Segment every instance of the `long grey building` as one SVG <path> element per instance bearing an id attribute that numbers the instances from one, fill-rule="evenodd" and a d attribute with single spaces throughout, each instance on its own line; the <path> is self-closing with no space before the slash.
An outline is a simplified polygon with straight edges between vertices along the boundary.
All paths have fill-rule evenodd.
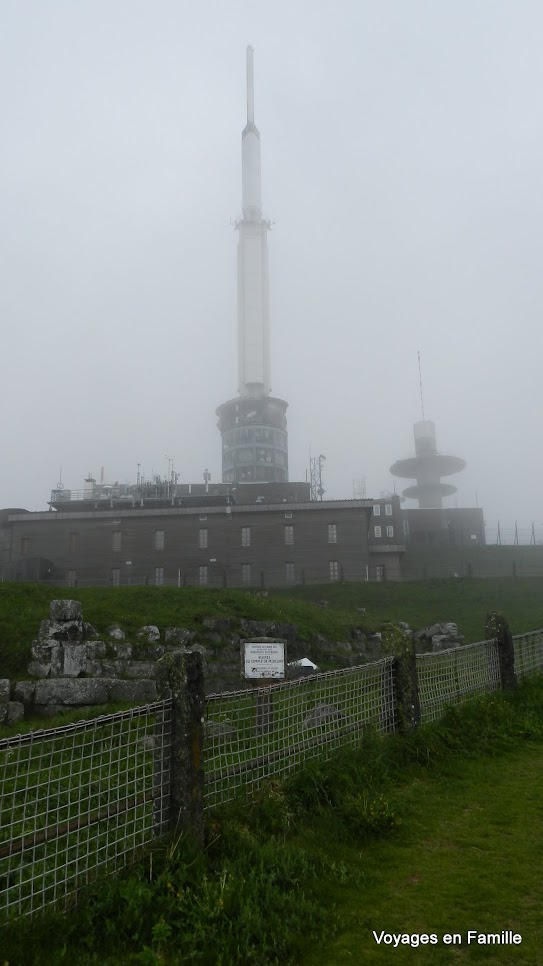
<path id="1" fill-rule="evenodd" d="M 240 485 L 235 491 L 220 483 L 200 493 L 191 492 L 171 498 L 129 502 L 109 486 L 102 501 L 99 486 L 58 501 L 59 491 L 53 491 L 50 511 L 36 513 L 17 509 L 0 511 L 0 578 L 7 580 L 58 580 L 73 585 L 95 584 L 114 585 L 138 584 L 254 587 L 347 581 L 400 579 L 400 559 L 405 549 L 398 497 L 381 500 L 310 501 L 308 483 Z"/>

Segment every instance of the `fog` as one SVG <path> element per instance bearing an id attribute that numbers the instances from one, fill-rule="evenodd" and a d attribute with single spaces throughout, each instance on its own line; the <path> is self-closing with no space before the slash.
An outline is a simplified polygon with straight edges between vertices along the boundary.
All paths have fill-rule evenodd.
<path id="1" fill-rule="evenodd" d="M 231 222 L 241 214 L 241 132 L 245 122 L 245 45 L 255 47 L 255 119 L 261 133 L 264 209 L 274 223 L 270 236 L 272 392 L 288 401 L 290 480 L 305 479 L 310 453 L 326 455 L 324 482 L 327 498 L 353 497 L 353 479 L 365 479 L 368 498 L 394 488 L 389 466 L 414 451 L 412 423 L 421 418 L 417 350 L 421 352 L 425 416 L 436 422 L 438 450 L 465 458 L 467 470 L 450 479 L 459 489 L 446 505 L 483 506 L 488 527 L 541 524 L 541 351 L 543 219 L 542 174 L 543 6 L 536 0 L 444 0 L 248 2 L 101 0 L 5 0 L 0 5 L 0 92 L 3 144 L 0 161 L 1 466 L 0 505 L 44 509 L 61 472 L 64 486 L 78 489 L 89 471 L 112 481 L 135 481 L 138 462 L 146 476 L 167 473 L 169 456 L 183 481 L 200 481 L 205 468 L 219 481 L 222 461 L 214 408 L 237 393 L 236 233 Z"/>

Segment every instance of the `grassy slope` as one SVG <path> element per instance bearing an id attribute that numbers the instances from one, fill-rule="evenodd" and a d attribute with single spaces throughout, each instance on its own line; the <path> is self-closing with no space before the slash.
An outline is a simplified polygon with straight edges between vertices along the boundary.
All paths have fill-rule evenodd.
<path id="1" fill-rule="evenodd" d="M 48 615 L 49 602 L 56 597 L 71 595 L 82 602 L 84 618 L 102 632 L 113 622 L 119 622 L 131 633 L 144 624 L 153 623 L 160 627 L 181 626 L 197 629 L 203 616 L 272 620 L 297 624 L 303 640 L 318 632 L 330 640 L 348 640 L 350 626 L 374 629 L 386 620 L 405 620 L 415 629 L 436 621 L 455 621 L 468 643 L 483 638 L 485 617 L 490 610 L 499 610 L 505 614 L 515 634 L 543 626 L 543 579 L 500 578 L 480 580 L 455 579 L 402 583 L 371 583 L 326 585 L 271 592 L 266 599 L 245 591 L 147 587 L 70 589 L 23 583 L 0 583 L 0 677 L 19 677 L 25 674 L 30 654 L 30 643 L 36 637 L 40 622 Z M 328 600 L 328 607 L 315 607 L 315 601 Z"/>
<path id="2" fill-rule="evenodd" d="M 404 788 L 401 797 L 407 815 L 403 831 L 389 841 L 373 842 L 357 853 L 344 847 L 345 862 L 360 873 L 356 888 L 326 887 L 326 900 L 338 902 L 343 929 L 335 942 L 299 954 L 299 966 L 337 966 L 353 962 L 375 966 L 392 962 L 412 966 L 482 962 L 496 966 L 532 966 L 543 961 L 543 946 L 541 865 L 543 858 L 542 798 L 543 794 L 543 745 L 529 742 L 505 756 L 458 764 L 439 779 L 417 780 Z M 399 933 L 437 933 L 439 945 L 395 948 L 375 943 L 372 930 Z M 495 933 L 508 928 L 523 935 L 522 945 L 496 946 L 466 945 L 468 929 Z M 444 933 L 461 933 L 462 945 L 446 946 L 441 941 Z"/>

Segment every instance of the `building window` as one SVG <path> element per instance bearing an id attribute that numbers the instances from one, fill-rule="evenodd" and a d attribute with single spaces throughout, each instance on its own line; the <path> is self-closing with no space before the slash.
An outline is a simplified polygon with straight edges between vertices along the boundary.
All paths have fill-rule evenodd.
<path id="1" fill-rule="evenodd" d="M 390 516 L 392 516 L 392 512 L 393 512 L 391 504 L 385 504 L 385 515 Z"/>
<path id="2" fill-rule="evenodd" d="M 159 551 L 164 550 L 165 546 L 165 530 L 154 530 L 154 550 Z"/>
<path id="3" fill-rule="evenodd" d="M 284 525 L 284 539 L 285 545 L 294 545 L 294 525 Z"/>
<path id="4" fill-rule="evenodd" d="M 199 548 L 204 549 L 208 547 L 208 528 L 199 528 Z"/>
<path id="5" fill-rule="evenodd" d="M 293 515 L 292 511 L 286 511 L 285 514 L 285 519 L 292 519 Z"/>
<path id="6" fill-rule="evenodd" d="M 121 551 L 121 531 L 117 531 L 112 533 L 112 547 L 113 551 L 117 552 Z"/>
<path id="7" fill-rule="evenodd" d="M 120 586 L 120 568 L 113 568 L 111 572 L 111 581 L 113 586 Z"/>
<path id="8" fill-rule="evenodd" d="M 21 555 L 27 555 L 30 551 L 30 537 L 21 537 L 20 549 Z"/>
<path id="9" fill-rule="evenodd" d="M 381 508 L 379 504 L 375 504 L 374 506 L 373 504 L 373 512 L 374 516 L 380 516 L 381 510 Z"/>
<path id="10" fill-rule="evenodd" d="M 335 582 L 339 580 L 339 561 L 329 561 L 329 577 L 330 581 Z"/>
<path id="11" fill-rule="evenodd" d="M 376 568 L 376 581 L 380 582 L 385 580 L 385 566 L 383 565 L 377 565 Z"/>
<path id="12" fill-rule="evenodd" d="M 381 526 L 375 526 L 374 529 L 374 537 L 377 538 L 381 538 L 381 533 L 382 529 Z"/>
<path id="13" fill-rule="evenodd" d="M 155 585 L 163 585 L 164 579 L 164 567 L 155 567 Z"/>
<path id="14" fill-rule="evenodd" d="M 294 562 L 285 562 L 285 577 L 287 581 L 292 583 L 295 582 L 296 577 L 295 572 L 295 566 Z"/>
<path id="15" fill-rule="evenodd" d="M 241 566 L 241 576 L 243 584 L 251 584 L 251 563 L 243 563 Z"/>
<path id="16" fill-rule="evenodd" d="M 67 586 L 73 588 L 77 586 L 77 572 L 74 570 L 69 570 L 67 573 Z"/>
<path id="17" fill-rule="evenodd" d="M 333 544 L 337 543 L 337 524 L 328 524 L 328 543 Z"/>
<path id="18" fill-rule="evenodd" d="M 206 514 L 203 514 L 199 515 L 199 520 L 201 521 L 205 521 L 207 520 L 207 516 Z"/>
<path id="19" fill-rule="evenodd" d="M 394 537 L 394 527 L 390 525 L 386 527 L 386 533 L 388 538 L 390 538 Z"/>
<path id="20" fill-rule="evenodd" d="M 75 553 L 78 548 L 78 533 L 74 532 L 69 534 L 68 547 L 69 553 Z"/>
<path id="21" fill-rule="evenodd" d="M 199 585 L 206 585 L 208 581 L 208 569 L 207 565 L 203 565 L 199 567 Z"/>
<path id="22" fill-rule="evenodd" d="M 241 547 L 249 547 L 251 544 L 251 529 L 249 526 L 241 527 Z"/>

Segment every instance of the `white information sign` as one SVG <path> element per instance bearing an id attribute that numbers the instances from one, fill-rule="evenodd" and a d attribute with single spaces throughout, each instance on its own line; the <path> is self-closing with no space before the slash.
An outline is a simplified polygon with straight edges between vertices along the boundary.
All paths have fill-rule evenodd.
<path id="1" fill-rule="evenodd" d="M 245 678 L 252 679 L 285 679 L 285 646 L 283 642 L 270 642 L 266 643 L 244 642 L 244 670 Z"/>

